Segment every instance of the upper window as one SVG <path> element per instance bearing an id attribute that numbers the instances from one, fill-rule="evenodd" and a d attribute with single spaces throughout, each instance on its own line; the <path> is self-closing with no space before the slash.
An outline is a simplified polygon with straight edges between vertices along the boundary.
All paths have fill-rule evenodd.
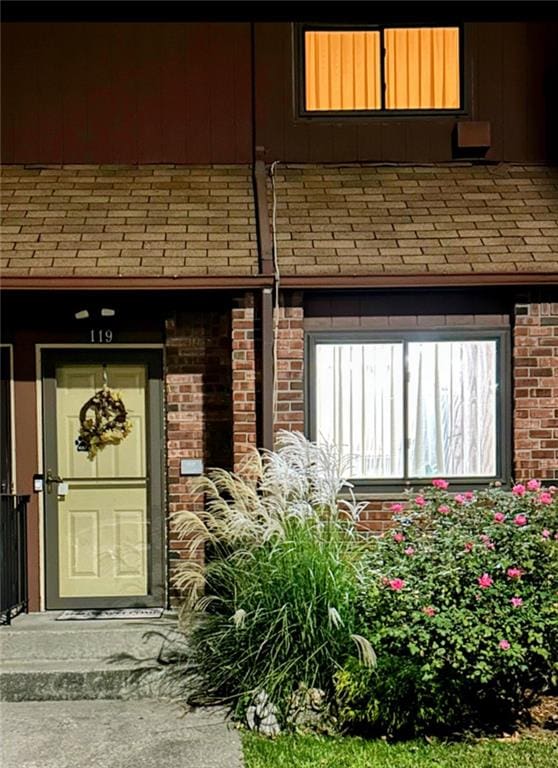
<path id="1" fill-rule="evenodd" d="M 442 337 L 409 332 L 405 335 L 376 337 L 341 334 L 324 336 L 320 334 L 310 335 L 309 392 L 310 437 L 318 442 L 333 443 L 349 463 L 349 474 L 354 479 L 387 486 L 417 482 L 440 476 L 466 484 L 505 479 L 507 443 L 503 406 L 502 387 L 506 387 L 503 354 L 504 332 L 484 335 L 449 333 Z"/>
<path id="2" fill-rule="evenodd" d="M 382 27 L 373 29 L 320 29 L 302 28 L 302 43 L 304 74 L 303 93 L 303 111 L 307 114 L 334 112 L 353 113 L 371 112 L 460 110 L 461 104 L 460 28 L 456 27 Z"/>

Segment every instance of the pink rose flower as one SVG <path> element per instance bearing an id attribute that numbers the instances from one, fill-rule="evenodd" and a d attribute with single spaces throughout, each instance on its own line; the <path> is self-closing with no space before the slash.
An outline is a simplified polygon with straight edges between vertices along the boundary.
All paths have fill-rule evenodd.
<path id="1" fill-rule="evenodd" d="M 398 544 L 399 543 L 405 540 L 405 538 L 404 534 L 400 532 L 396 532 L 393 536 L 394 542 L 395 540 Z"/>
<path id="2" fill-rule="evenodd" d="M 466 542 L 464 546 L 464 550 L 467 552 L 471 552 L 472 551 L 474 547 L 474 543 L 472 542 Z"/>
<path id="3" fill-rule="evenodd" d="M 522 484 L 515 484 L 512 489 L 512 493 L 518 496 L 522 496 L 525 494 L 526 490 L 525 486 Z"/>
<path id="4" fill-rule="evenodd" d="M 440 505 L 438 508 L 438 512 L 442 514 L 446 515 L 450 513 L 450 508 L 446 505 Z"/>
<path id="5" fill-rule="evenodd" d="M 506 573 L 509 579 L 520 579 L 522 575 L 523 571 L 519 568 L 513 567 L 511 567 L 507 569 Z"/>
<path id="6" fill-rule="evenodd" d="M 514 524 L 521 527 L 527 524 L 527 518 L 525 515 L 521 514 L 517 514 L 514 518 Z"/>
<path id="7" fill-rule="evenodd" d="M 542 504 L 551 504 L 553 500 L 552 494 L 548 492 L 544 491 L 538 497 L 538 502 Z"/>
<path id="8" fill-rule="evenodd" d="M 535 479 L 532 479 L 527 482 L 527 489 L 530 491 L 536 491 L 540 489 L 541 485 L 539 481 Z"/>
<path id="9" fill-rule="evenodd" d="M 436 488 L 438 489 L 445 490 L 448 488 L 449 484 L 446 480 L 437 478 L 432 481 L 432 485 Z"/>
<path id="10" fill-rule="evenodd" d="M 544 539 L 546 539 L 550 538 L 551 534 L 551 532 L 547 529 L 543 529 L 542 534 L 541 534 Z"/>
<path id="11" fill-rule="evenodd" d="M 404 504 L 402 503 L 393 503 L 390 508 L 392 512 L 399 513 L 403 511 L 404 509 Z"/>
<path id="12" fill-rule="evenodd" d="M 395 591 L 399 591 L 403 589 L 405 586 L 405 581 L 399 578 L 396 578 L 389 580 L 389 585 L 391 589 Z"/>
<path id="13" fill-rule="evenodd" d="M 500 639 L 499 645 L 500 649 L 506 651 L 510 649 L 510 644 L 507 640 L 503 639 L 501 641 Z"/>
<path id="14" fill-rule="evenodd" d="M 417 496 L 415 499 L 415 504 L 418 506 L 424 506 L 426 503 L 426 501 L 424 497 L 422 496 Z"/>
<path id="15" fill-rule="evenodd" d="M 490 588 L 493 584 L 493 579 L 486 573 L 485 572 L 482 576 L 477 579 L 478 583 L 481 588 L 486 589 Z"/>
<path id="16" fill-rule="evenodd" d="M 494 515 L 493 519 L 495 523 L 502 523 L 505 521 L 506 517 L 505 513 L 500 512 L 496 512 Z"/>
<path id="17" fill-rule="evenodd" d="M 521 597 L 519 597 L 513 596 L 510 601 L 513 607 L 515 608 L 520 607 L 523 603 L 523 601 Z"/>
<path id="18" fill-rule="evenodd" d="M 424 613 L 430 617 L 433 617 L 436 613 L 436 609 L 432 606 L 426 606 L 422 609 Z"/>
<path id="19" fill-rule="evenodd" d="M 457 494 L 455 497 L 455 501 L 459 504 L 464 504 L 466 500 L 466 496 L 463 494 Z"/>
<path id="20" fill-rule="evenodd" d="M 468 491 L 464 493 L 464 496 L 467 501 L 470 501 L 474 499 L 474 494 L 472 491 Z"/>
<path id="21" fill-rule="evenodd" d="M 404 554 L 408 556 L 413 556 L 415 552 L 415 550 L 412 546 L 408 546 L 404 551 Z"/>

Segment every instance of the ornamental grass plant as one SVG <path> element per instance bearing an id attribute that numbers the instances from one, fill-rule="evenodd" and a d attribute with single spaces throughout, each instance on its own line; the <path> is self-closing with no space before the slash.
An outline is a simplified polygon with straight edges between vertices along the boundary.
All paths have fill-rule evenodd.
<path id="1" fill-rule="evenodd" d="M 310 443 L 299 433 L 280 433 L 276 452 L 251 453 L 237 475 L 216 469 L 201 481 L 198 490 L 205 495 L 206 503 L 203 513 L 183 512 L 174 517 L 178 530 L 194 550 L 204 545 L 207 559 L 204 569 L 191 561 L 184 563 L 176 583 L 187 593 L 186 611 L 190 654 L 183 670 L 194 701 L 201 703 L 225 703 L 242 720 L 249 706 L 262 694 L 270 704 L 268 710 L 281 728 L 287 725 L 296 691 L 318 689 L 327 705 L 333 698 L 335 673 L 351 659 L 356 668 L 373 662 L 372 650 L 365 637 L 358 634 L 358 596 L 362 591 L 364 542 L 354 531 L 359 509 L 352 501 L 339 503 L 339 494 L 346 486 L 341 467 L 333 450 Z"/>

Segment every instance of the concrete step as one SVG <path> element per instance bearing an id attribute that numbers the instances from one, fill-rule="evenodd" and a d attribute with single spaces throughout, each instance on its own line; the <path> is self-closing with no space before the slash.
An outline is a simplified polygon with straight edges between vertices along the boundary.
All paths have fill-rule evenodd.
<path id="1" fill-rule="evenodd" d="M 60 622 L 45 614 L 28 614 L 17 618 L 12 625 L 0 629 L 0 657 L 4 660 L 27 660 L 35 658 L 43 660 L 56 659 L 104 659 L 125 653 L 141 658 L 157 656 L 167 637 L 176 634 L 176 619 L 164 617 L 157 620 L 133 621 L 102 620 L 88 621 L 68 621 Z"/>
<path id="2" fill-rule="evenodd" d="M 52 614 L 32 614 L 16 618 L 11 626 L 0 629 L 0 701 L 25 701 L 150 698 L 168 693 L 168 674 L 154 662 L 160 656 L 165 657 L 170 647 L 184 646 L 182 636 L 177 629 L 176 616 L 167 615 L 157 620 L 65 622 L 57 622 Z"/>
<path id="3" fill-rule="evenodd" d="M 153 670 L 133 664 L 121 664 L 117 666 L 104 665 L 99 662 L 68 662 L 62 666 L 60 661 L 35 661 L 27 664 L 1 662 L 0 667 L 0 701 L 55 701 L 109 699 L 138 699 L 158 697 L 165 688 L 161 670 Z M 139 676 L 140 669 L 144 674 Z"/>

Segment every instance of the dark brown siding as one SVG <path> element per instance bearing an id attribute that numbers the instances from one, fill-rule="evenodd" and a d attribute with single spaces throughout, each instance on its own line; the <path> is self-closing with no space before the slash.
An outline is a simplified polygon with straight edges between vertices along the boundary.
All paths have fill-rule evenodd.
<path id="1" fill-rule="evenodd" d="M 10 23 L 4 24 L 2 58 L 2 153 L 4 163 L 243 163 L 251 161 L 252 131 L 251 79 L 251 38 L 250 23 Z M 290 23 L 256 23 L 255 32 L 256 144 L 266 147 L 266 159 L 307 162 L 368 161 L 437 162 L 453 159 L 452 138 L 456 117 L 352 120 L 296 119 L 294 102 L 293 29 Z M 554 22 L 467 23 L 465 75 L 468 112 L 462 119 L 490 121 L 493 142 L 486 159 L 521 162 L 542 162 L 557 158 L 554 137 L 558 132 L 558 64 L 554 53 L 558 42 L 558 25 Z"/>
<path id="2" fill-rule="evenodd" d="M 266 158 L 295 162 L 393 161 L 414 162 L 439 162 L 453 159 L 452 136 L 456 117 L 428 117 L 396 119 L 343 120 L 295 119 L 294 36 L 291 24 L 255 24 L 256 118 L 256 143 L 266 148 Z M 465 82 L 468 112 L 459 118 L 490 121 L 492 129 L 492 147 L 486 156 L 489 160 L 542 162 L 551 158 L 552 134 L 556 132 L 556 96 L 558 79 L 555 52 L 558 42 L 558 26 L 554 23 L 491 23 L 472 23 L 465 26 Z"/>
<path id="3" fill-rule="evenodd" d="M 2 157 L 4 163 L 159 163 L 166 162 L 196 164 L 217 163 L 245 163 L 251 160 L 251 44 L 250 25 L 246 23 L 135 23 L 11 23 L 3 25 L 2 78 Z"/>

